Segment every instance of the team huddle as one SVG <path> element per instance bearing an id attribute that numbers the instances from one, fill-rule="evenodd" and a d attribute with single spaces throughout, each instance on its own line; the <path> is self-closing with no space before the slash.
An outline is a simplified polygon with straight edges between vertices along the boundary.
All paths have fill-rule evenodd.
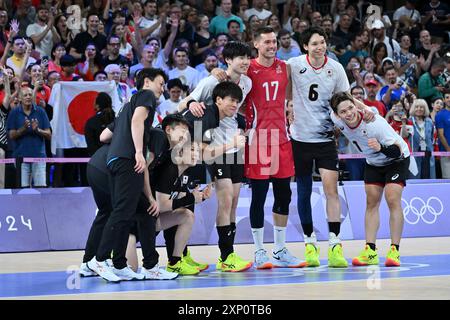
<path id="1" fill-rule="evenodd" d="M 104 144 L 94 155 L 88 165 L 87 176 L 99 211 L 90 230 L 80 271 L 81 276 L 99 276 L 110 282 L 151 279 L 174 279 L 179 275 L 195 275 L 209 267 L 205 264 L 194 260 L 187 245 L 195 218 L 195 205 L 210 198 L 213 188 L 218 202 L 216 219 L 219 253 L 216 269 L 225 272 L 242 272 L 253 266 L 257 269 L 316 267 L 320 265 L 320 254 L 314 229 L 311 202 L 313 167 L 319 170 L 325 195 L 329 232 L 328 267 L 343 268 L 348 266 L 340 238 L 341 210 L 337 186 L 339 165 L 334 132 L 339 129 L 366 157 L 365 186 L 367 197 L 366 220 L 366 247 L 351 263 L 357 266 L 379 264 L 375 242 L 379 223 L 379 207 L 384 190 L 391 216 L 390 220 L 392 244 L 387 254 L 385 266 L 400 266 L 399 246 L 403 227 L 401 196 L 408 173 L 410 155 L 407 144 L 380 116 L 349 94 L 350 87 L 343 66 L 326 56 L 326 36 L 321 29 L 310 28 L 303 35 L 302 46 L 307 54 L 284 61 L 276 59 L 277 39 L 272 28 L 264 27 L 257 30 L 254 41 L 259 56 L 251 60 L 251 48 L 246 43 L 230 42 L 224 47 L 223 54 L 227 70 L 215 69 L 178 106 L 179 112 L 165 117 L 159 127 L 152 128 L 157 99 L 163 92 L 167 77 L 161 69 L 143 69 L 137 76 L 137 93 L 125 104 L 113 123 L 99 137 Z M 254 260 L 246 260 L 235 253 L 236 213 L 241 185 L 245 178 L 251 187 L 250 222 L 255 248 Z M 305 241 L 305 259 L 301 260 L 290 253 L 285 245 L 286 229 L 292 192 L 290 186 L 293 176 L 297 185 L 297 206 Z M 264 248 L 264 205 L 271 182 L 274 196 L 273 213 L 274 246 L 270 255 Z M 164 235 L 168 260 L 166 269 L 159 266 L 159 255 L 155 248 L 156 236 L 161 230 Z M 286 113 L 287 100 L 293 102 L 293 122 L 287 126 Z M 205 170 L 212 180 L 201 190 L 197 183 Z M 136 244 L 139 240 L 143 256 L 142 267 L 138 268 Z"/>

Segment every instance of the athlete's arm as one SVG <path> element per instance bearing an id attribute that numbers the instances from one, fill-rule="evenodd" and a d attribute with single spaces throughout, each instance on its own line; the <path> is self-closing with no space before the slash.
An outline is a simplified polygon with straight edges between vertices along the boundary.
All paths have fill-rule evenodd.
<path id="1" fill-rule="evenodd" d="M 441 143 L 446 151 L 450 151 L 450 147 L 448 142 L 446 138 L 445 139 L 444 130 L 443 128 L 438 128 L 438 136 Z"/>
<path id="2" fill-rule="evenodd" d="M 144 122 L 148 115 L 148 108 L 140 106 L 136 108 L 131 121 L 131 131 L 133 142 L 135 149 L 135 156 L 136 164 L 134 168 L 137 173 L 143 173 L 146 166 L 146 162 L 143 153 L 143 148 L 144 126 Z"/>
<path id="3" fill-rule="evenodd" d="M 109 128 L 105 128 L 102 132 L 100 136 L 100 142 L 105 143 L 110 143 L 112 139 L 113 133 Z"/>
<path id="4" fill-rule="evenodd" d="M 394 142 L 394 144 L 390 145 L 384 145 L 380 144 L 378 140 L 375 138 L 369 138 L 368 141 L 368 146 L 377 152 L 381 152 L 382 153 L 389 158 L 398 158 L 401 156 L 402 152 L 401 153 L 401 148 L 398 142 Z"/>
<path id="5" fill-rule="evenodd" d="M 363 112 L 363 120 L 366 122 L 370 122 L 375 121 L 375 114 L 370 107 L 366 105 L 362 102 L 356 99 L 353 99 L 354 102 L 356 107 L 361 111 Z"/>
<path id="6" fill-rule="evenodd" d="M 153 198 L 150 182 L 149 173 L 148 169 L 148 165 L 147 165 L 144 171 L 144 189 L 143 191 L 145 195 L 149 201 L 150 205 L 147 211 L 150 215 L 154 216 L 158 216 L 159 212 L 158 204 L 154 197 Z M 151 163 L 150 161 L 148 164 Z"/>
<path id="7" fill-rule="evenodd" d="M 170 199 L 170 196 L 171 195 L 156 191 L 156 200 L 160 209 L 161 212 L 169 212 L 175 210 L 179 208 L 187 207 L 196 203 L 197 203 L 196 198 L 193 193 L 188 193 L 183 197 L 179 199 Z"/>
<path id="8" fill-rule="evenodd" d="M 287 63 L 286 62 L 286 67 L 288 80 L 288 84 L 286 88 L 286 100 L 292 100 L 292 87 L 291 72 L 291 68 L 289 64 Z"/>
<path id="9" fill-rule="evenodd" d="M 216 158 L 222 155 L 229 150 L 235 148 L 241 149 L 245 146 L 246 138 L 245 136 L 239 133 L 234 136 L 234 137 L 233 141 L 231 143 L 227 143 L 219 146 L 215 146 L 207 145 L 203 149 L 203 160 L 206 162 L 211 161 Z"/>

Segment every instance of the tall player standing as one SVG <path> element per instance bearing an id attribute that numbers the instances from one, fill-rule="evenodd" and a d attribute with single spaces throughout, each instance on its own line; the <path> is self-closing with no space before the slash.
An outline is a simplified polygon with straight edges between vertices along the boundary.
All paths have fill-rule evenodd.
<path id="1" fill-rule="evenodd" d="M 251 183 L 252 197 L 250 209 L 250 218 L 253 238 L 255 245 L 255 264 L 258 269 L 277 267 L 301 267 L 302 263 L 299 259 L 291 255 L 285 246 L 286 231 L 291 197 L 290 181 L 294 173 L 294 165 L 292 151 L 287 130 L 285 113 L 286 89 L 289 83 L 289 74 L 285 62 L 276 58 L 277 46 L 277 40 L 274 30 L 269 27 L 262 27 L 256 31 L 254 38 L 254 45 L 258 52 L 257 59 L 252 59 L 247 74 L 252 81 L 252 89 L 247 97 L 246 106 L 246 112 L 247 128 L 250 128 L 248 144 L 246 151 L 245 174 Z M 273 212 L 274 230 L 274 243 L 272 259 L 268 257 L 263 245 L 264 225 L 264 206 L 270 182 L 272 182 L 274 198 Z"/>
<path id="2" fill-rule="evenodd" d="M 339 164 L 334 135 L 334 126 L 330 116 L 330 106 L 329 101 L 334 93 L 346 91 L 350 89 L 349 83 L 342 65 L 326 56 L 326 35 L 320 28 L 309 28 L 302 36 L 302 47 L 308 54 L 293 58 L 288 61 L 292 85 L 294 120 L 290 127 L 295 166 L 295 173 L 297 182 L 298 204 L 298 210 L 304 234 L 306 248 L 305 253 L 306 266 L 315 267 L 320 265 L 319 256 L 319 249 L 316 236 L 313 230 L 313 222 L 311 210 L 312 176 L 313 162 L 319 170 L 326 199 L 326 208 L 328 220 L 329 234 L 328 267 L 347 267 L 348 263 L 344 257 L 341 242 L 339 237 L 341 222 L 341 210 L 337 187 Z"/>

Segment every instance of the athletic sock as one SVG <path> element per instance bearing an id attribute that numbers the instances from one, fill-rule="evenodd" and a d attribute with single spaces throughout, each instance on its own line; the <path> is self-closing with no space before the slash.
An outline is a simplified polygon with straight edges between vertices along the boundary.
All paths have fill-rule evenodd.
<path id="1" fill-rule="evenodd" d="M 263 239 L 264 235 L 264 227 L 260 228 L 251 228 L 252 232 L 253 239 L 255 246 L 255 252 L 259 250 L 264 249 Z"/>
<path id="2" fill-rule="evenodd" d="M 330 233 L 334 233 L 337 237 L 338 235 L 339 237 L 340 231 L 341 222 L 328 222 L 329 230 Z"/>
<path id="3" fill-rule="evenodd" d="M 234 244 L 236 232 L 236 224 L 235 222 L 231 222 L 230 225 L 232 234 L 230 235 L 232 236 L 231 239 L 233 246 Z"/>
<path id="4" fill-rule="evenodd" d="M 226 260 L 229 254 L 233 252 L 233 248 L 231 240 L 232 238 L 232 234 L 231 227 L 232 226 L 229 225 L 225 226 L 218 226 L 217 229 L 218 234 L 219 238 L 219 248 L 221 253 L 221 257 L 222 261 Z"/>
<path id="5" fill-rule="evenodd" d="M 186 256 L 188 252 L 188 246 L 186 245 L 183 251 L 183 256 Z"/>
<path id="6" fill-rule="evenodd" d="M 274 229 L 274 245 L 273 252 L 276 253 L 280 251 L 284 248 L 285 248 L 286 230 L 286 227 L 274 226 L 273 231 Z"/>
<path id="7" fill-rule="evenodd" d="M 174 265 L 180 261 L 181 259 L 181 257 L 179 257 L 173 256 L 169 258 L 169 264 L 173 266 Z"/>
<path id="8" fill-rule="evenodd" d="M 376 246 L 375 243 L 366 243 L 366 246 L 367 244 L 370 248 L 370 249 L 375 251 L 376 250 Z"/>

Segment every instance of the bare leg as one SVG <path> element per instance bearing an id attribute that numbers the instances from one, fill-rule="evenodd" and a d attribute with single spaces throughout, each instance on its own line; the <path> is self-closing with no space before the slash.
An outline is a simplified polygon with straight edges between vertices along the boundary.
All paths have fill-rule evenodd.
<path id="1" fill-rule="evenodd" d="M 338 177 L 338 172 L 321 168 L 319 170 L 321 177 L 324 191 L 326 198 L 326 207 L 328 222 L 341 222 L 341 209 L 337 187 Z"/>
<path id="2" fill-rule="evenodd" d="M 369 184 L 365 184 L 365 189 L 367 198 L 366 201 L 365 226 L 366 243 L 371 243 L 375 244 L 377 232 L 379 228 L 379 207 L 381 200 L 383 192 L 383 187 L 377 185 Z"/>
<path id="3" fill-rule="evenodd" d="M 159 217 L 158 222 L 156 227 L 158 231 L 167 229 L 176 225 L 178 226 L 175 237 L 175 243 L 174 247 L 173 256 L 178 257 L 183 257 L 183 251 L 186 245 L 191 234 L 192 229 L 194 222 L 194 216 L 193 212 L 185 208 L 179 208 L 175 210 L 170 212 L 161 213 Z"/>
<path id="4" fill-rule="evenodd" d="M 139 264 L 138 261 L 137 251 L 136 244 L 136 239 L 135 235 L 130 234 L 127 246 L 126 253 L 127 262 L 128 264 L 134 272 L 137 272 Z"/>
<path id="5" fill-rule="evenodd" d="M 232 206 L 233 198 L 233 185 L 231 179 L 218 179 L 215 183 L 215 188 L 216 194 L 218 201 L 218 208 L 216 222 L 216 226 L 226 226 L 230 225 L 230 218 Z"/>
<path id="6" fill-rule="evenodd" d="M 403 186 L 399 184 L 390 183 L 385 186 L 385 198 L 389 208 L 390 212 L 390 228 L 392 244 L 396 244 L 399 245 L 401 238 L 403 229 L 404 221 L 403 211 L 401 205 L 401 199 L 403 188 Z"/>

